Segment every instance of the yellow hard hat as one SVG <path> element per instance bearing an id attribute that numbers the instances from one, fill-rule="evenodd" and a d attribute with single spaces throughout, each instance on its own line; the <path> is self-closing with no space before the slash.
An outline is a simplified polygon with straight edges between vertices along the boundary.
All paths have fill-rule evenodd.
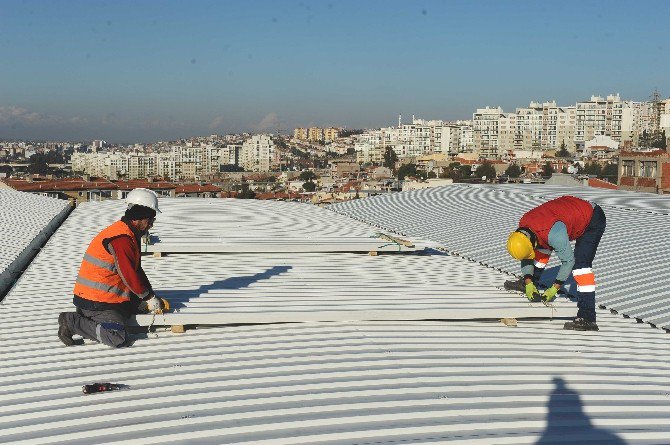
<path id="1" fill-rule="evenodd" d="M 518 260 L 529 259 L 533 259 L 535 256 L 534 249 L 531 241 L 527 235 L 519 231 L 515 231 L 510 234 L 507 241 L 507 250 L 511 256 Z"/>

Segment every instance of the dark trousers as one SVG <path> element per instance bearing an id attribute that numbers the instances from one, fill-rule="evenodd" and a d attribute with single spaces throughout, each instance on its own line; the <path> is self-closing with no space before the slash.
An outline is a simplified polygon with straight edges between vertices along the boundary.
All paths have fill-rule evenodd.
<path id="1" fill-rule="evenodd" d="M 96 341 L 115 348 L 127 345 L 128 334 L 126 327 L 126 319 L 124 315 L 121 311 L 109 310 L 95 311 L 78 308 L 76 312 L 70 312 L 66 313 L 65 319 L 69 329 L 72 333 L 77 334 L 85 338 Z"/>
<path id="2" fill-rule="evenodd" d="M 591 270 L 593 261 L 600 241 L 606 228 L 606 217 L 601 207 L 595 204 L 593 214 L 590 222 L 582 236 L 576 240 L 574 253 L 575 259 L 575 264 L 573 270 L 573 275 L 578 285 L 577 287 L 578 309 L 577 317 L 585 319 L 589 321 L 596 321 L 595 300 L 595 281 Z M 580 277 L 577 273 L 591 274 L 594 286 L 580 286 Z M 582 291 L 589 288 L 589 291 Z"/>

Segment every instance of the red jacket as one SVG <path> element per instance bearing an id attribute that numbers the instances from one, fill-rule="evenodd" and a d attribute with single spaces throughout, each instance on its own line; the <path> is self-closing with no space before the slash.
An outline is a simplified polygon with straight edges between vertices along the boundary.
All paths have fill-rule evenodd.
<path id="1" fill-rule="evenodd" d="M 528 228 L 536 235 L 539 247 L 549 249 L 548 234 L 554 224 L 558 221 L 563 222 L 566 226 L 569 239 L 574 240 L 578 238 L 583 234 L 590 222 L 593 212 L 593 206 L 587 201 L 571 196 L 564 196 L 547 202 L 535 208 L 524 214 L 519 223 L 519 228 Z"/>

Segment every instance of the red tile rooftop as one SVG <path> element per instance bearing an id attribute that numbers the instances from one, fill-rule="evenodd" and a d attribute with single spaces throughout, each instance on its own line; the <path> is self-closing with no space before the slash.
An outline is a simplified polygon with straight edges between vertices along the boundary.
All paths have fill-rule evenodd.
<path id="1" fill-rule="evenodd" d="M 66 191 L 99 190 L 116 190 L 118 186 L 106 180 L 94 181 L 85 181 L 81 179 L 71 178 L 66 179 L 42 181 L 33 181 L 5 179 L 3 182 L 15 190 L 28 192 L 35 191 Z"/>
<path id="2" fill-rule="evenodd" d="M 182 193 L 218 193 L 222 191 L 222 189 L 213 185 L 209 184 L 200 185 L 198 184 L 184 184 L 176 187 L 175 193 L 179 194 Z"/>
<path id="3" fill-rule="evenodd" d="M 302 195 L 298 193 L 274 192 L 265 192 L 256 194 L 256 199 L 263 200 L 272 200 L 277 199 L 281 200 L 294 199 L 298 199 L 302 197 Z"/>
<path id="4" fill-rule="evenodd" d="M 653 157 L 670 156 L 670 153 L 661 149 L 656 150 L 652 151 L 620 151 L 619 156 L 628 156 Z"/>
<path id="5" fill-rule="evenodd" d="M 145 188 L 154 190 L 158 190 L 175 189 L 177 186 L 177 184 L 166 181 L 159 181 L 137 180 L 126 180 L 124 181 L 117 180 L 113 181 L 120 190 L 131 190 L 135 188 Z"/>
<path id="6" fill-rule="evenodd" d="M 618 189 L 618 186 L 609 182 L 602 180 L 594 178 L 590 178 L 588 181 L 588 185 L 591 187 L 609 189 L 614 189 L 612 190 Z"/>

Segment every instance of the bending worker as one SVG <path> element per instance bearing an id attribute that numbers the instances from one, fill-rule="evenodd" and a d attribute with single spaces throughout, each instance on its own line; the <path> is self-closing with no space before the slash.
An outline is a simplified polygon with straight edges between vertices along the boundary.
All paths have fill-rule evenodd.
<path id="1" fill-rule="evenodd" d="M 519 223 L 519 228 L 510 235 L 507 242 L 507 249 L 511 256 L 521 261 L 521 270 L 524 277 L 525 293 L 529 300 L 535 301 L 538 294 L 536 285 L 554 250 L 562 263 L 554 283 L 541 296 L 542 301 L 549 302 L 554 300 L 558 291 L 571 272 L 577 284 L 578 311 L 577 316 L 572 322 L 565 322 L 564 329 L 584 331 L 597 331 L 595 304 L 595 279 L 592 269 L 592 264 L 597 248 L 606 226 L 605 214 L 600 206 L 572 196 L 563 196 L 540 205 L 524 214 Z M 576 240 L 574 253 L 570 244 L 571 240 Z"/>
<path id="2" fill-rule="evenodd" d="M 112 347 L 128 346 L 129 338 L 126 327 L 126 320 L 133 314 L 144 312 L 160 313 L 164 309 L 169 308 L 166 301 L 155 296 L 149 281 L 141 266 L 141 253 L 140 244 L 141 238 L 153 225 L 157 213 L 160 213 L 156 193 L 147 189 L 139 188 L 131 191 L 127 198 L 128 207 L 121 219 L 103 230 L 92 240 L 85 253 L 75 285 L 73 302 L 77 309 L 76 312 L 64 312 L 59 315 L 59 327 L 58 336 L 65 345 L 70 346 L 74 344 L 72 336 L 76 334 Z"/>

